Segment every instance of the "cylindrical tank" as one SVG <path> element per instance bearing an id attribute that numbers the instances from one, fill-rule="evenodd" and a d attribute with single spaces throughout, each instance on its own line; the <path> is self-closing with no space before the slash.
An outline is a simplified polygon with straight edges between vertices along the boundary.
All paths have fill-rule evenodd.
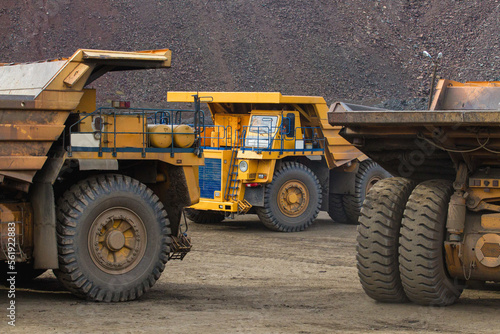
<path id="1" fill-rule="evenodd" d="M 194 133 L 194 129 L 188 125 L 184 124 L 182 124 L 174 126 L 174 144 L 176 147 L 183 148 L 187 148 L 191 147 L 194 143 L 195 137 Z"/>
<path id="2" fill-rule="evenodd" d="M 159 125 L 148 126 L 148 130 L 149 134 L 150 142 L 153 147 L 160 148 L 166 148 L 171 146 L 172 142 L 172 125 L 159 124 Z"/>

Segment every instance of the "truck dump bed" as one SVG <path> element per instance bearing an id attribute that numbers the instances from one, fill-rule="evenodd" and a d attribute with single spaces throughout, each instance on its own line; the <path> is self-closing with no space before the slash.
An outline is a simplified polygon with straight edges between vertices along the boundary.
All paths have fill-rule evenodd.
<path id="1" fill-rule="evenodd" d="M 80 108 L 85 86 L 109 71 L 116 71 L 164 67 L 170 67 L 171 52 L 167 49 L 163 50 L 132 52 L 123 52 L 79 49 L 71 57 L 32 63 L 0 64 L 0 184 L 7 177 L 20 181 L 31 182 L 36 172 L 41 169 L 47 159 L 47 153 L 54 141 L 58 139 L 63 131 L 70 112 Z M 94 110 L 79 110 L 90 112 Z"/>
<path id="2" fill-rule="evenodd" d="M 412 178 L 418 180 L 441 178 L 455 179 L 455 167 L 460 162 L 465 162 L 472 171 L 482 166 L 500 166 L 500 82 L 472 82 L 462 83 L 440 79 L 430 111 L 396 111 L 365 107 L 338 102 L 331 106 L 328 117 L 329 123 L 334 126 L 344 126 L 340 134 L 364 153 L 394 175 Z"/>

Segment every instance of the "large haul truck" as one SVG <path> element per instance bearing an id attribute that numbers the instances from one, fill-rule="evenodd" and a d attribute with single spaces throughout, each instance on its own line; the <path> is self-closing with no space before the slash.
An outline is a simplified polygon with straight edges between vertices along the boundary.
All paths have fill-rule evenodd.
<path id="1" fill-rule="evenodd" d="M 500 82 L 472 82 L 462 83 L 440 79 L 430 110 L 420 111 L 397 111 L 374 109 L 341 103 L 333 104 L 328 115 L 330 124 L 344 127 L 340 134 L 372 159 L 397 177 L 380 181 L 368 193 L 359 219 L 357 255 L 359 275 L 363 288 L 370 297 L 382 302 L 402 302 L 408 300 L 425 305 L 448 305 L 456 302 L 467 283 L 500 281 Z"/>
<path id="2" fill-rule="evenodd" d="M 27 280 L 51 268 L 66 288 L 78 296 L 96 301 L 122 301 L 135 299 L 147 291 L 160 276 L 168 260 L 183 258 L 190 248 L 189 240 L 181 230 L 180 220 L 182 207 L 195 203 L 200 198 L 195 169 L 204 162 L 194 146 L 185 143 L 177 146 L 160 144 L 171 135 L 156 131 L 160 118 L 180 119 L 182 113 L 190 113 L 189 117 L 196 120 L 200 113 L 195 110 L 189 111 L 149 109 L 124 109 L 125 103 L 118 103 L 117 108 L 96 108 L 96 90 L 84 88 L 107 72 L 170 67 L 171 51 L 165 50 L 123 52 L 92 50 L 78 50 L 69 58 L 21 64 L 0 64 L 0 260 L 2 275 L 15 275 L 17 280 Z M 190 137 L 192 143 L 198 141 L 199 126 L 173 135 Z"/>
<path id="3" fill-rule="evenodd" d="M 389 176 L 387 172 L 338 135 L 339 127 L 331 127 L 327 121 L 328 106 L 322 97 L 308 96 L 288 96 L 275 92 L 168 92 L 167 97 L 168 102 L 192 102 L 195 95 L 199 96 L 200 102 L 206 102 L 209 112 L 203 117 L 211 117 L 213 126 L 206 126 L 201 136 L 200 147 L 205 158 L 205 165 L 199 168 L 200 201 L 187 210 L 188 217 L 198 223 L 213 223 L 238 214 L 256 213 L 264 225 L 272 230 L 289 232 L 302 231 L 312 224 L 320 210 L 327 211 L 334 221 L 341 223 L 357 223 L 359 212 L 367 190 L 378 181 Z"/>

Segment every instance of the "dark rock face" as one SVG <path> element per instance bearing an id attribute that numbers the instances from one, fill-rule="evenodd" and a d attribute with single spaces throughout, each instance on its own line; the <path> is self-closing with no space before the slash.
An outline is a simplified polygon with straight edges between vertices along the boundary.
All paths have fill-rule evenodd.
<path id="1" fill-rule="evenodd" d="M 427 97 L 432 69 L 430 60 L 421 56 L 424 49 L 433 55 L 443 51 L 441 76 L 456 80 L 500 80 L 500 24 L 500 3 L 495 1 L 433 0 L 361 0 L 311 1 L 257 0 L 253 1 L 133 0 L 96 1 L 44 0 L 23 1 L 3 0 L 0 10 L 0 62 L 25 62 L 71 55 L 78 48 L 133 50 L 169 48 L 173 51 L 172 69 L 110 74 L 92 84 L 99 89 L 99 102 L 114 99 L 129 99 L 137 104 L 162 105 L 169 90 L 280 91 L 285 94 L 324 96 L 329 103 L 338 100 L 374 104 L 389 100 L 404 100 Z"/>

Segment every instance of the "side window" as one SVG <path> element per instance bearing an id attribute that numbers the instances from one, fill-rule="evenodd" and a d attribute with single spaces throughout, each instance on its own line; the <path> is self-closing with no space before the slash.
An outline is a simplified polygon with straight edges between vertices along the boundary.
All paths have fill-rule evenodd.
<path id="1" fill-rule="evenodd" d="M 288 113 L 285 118 L 284 117 L 282 124 L 283 122 L 284 135 L 285 133 L 286 137 L 293 138 L 295 135 L 295 114 L 291 113 Z"/>

